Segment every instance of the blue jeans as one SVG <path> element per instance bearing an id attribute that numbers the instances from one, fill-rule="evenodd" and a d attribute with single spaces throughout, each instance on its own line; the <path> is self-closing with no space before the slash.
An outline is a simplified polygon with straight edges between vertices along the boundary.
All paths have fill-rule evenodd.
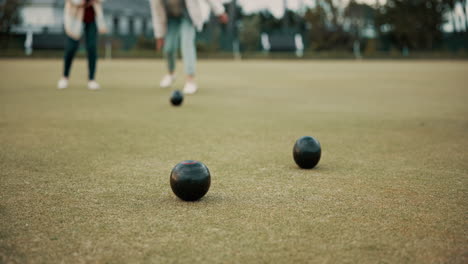
<path id="1" fill-rule="evenodd" d="M 88 76 L 89 80 L 94 80 L 95 76 L 97 59 L 97 47 L 98 35 L 96 23 L 92 22 L 93 23 L 84 23 L 84 31 L 85 39 L 88 61 Z M 65 48 L 64 63 L 64 70 L 63 75 L 68 78 L 70 74 L 71 67 L 76 53 L 79 47 L 79 40 L 75 40 L 67 36 Z"/>
<path id="2" fill-rule="evenodd" d="M 170 72 L 174 72 L 176 64 L 177 54 L 179 46 L 180 44 L 185 71 L 187 75 L 194 75 L 196 67 L 196 59 L 197 59 L 195 43 L 196 32 L 195 28 L 187 14 L 179 18 L 168 17 L 168 21 L 167 32 L 165 39 L 164 52 L 167 58 L 168 62 L 168 68 Z"/>

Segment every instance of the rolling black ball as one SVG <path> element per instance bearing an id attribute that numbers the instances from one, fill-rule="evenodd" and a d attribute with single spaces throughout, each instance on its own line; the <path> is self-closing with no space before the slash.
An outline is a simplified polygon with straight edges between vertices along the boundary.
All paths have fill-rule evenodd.
<path id="1" fill-rule="evenodd" d="M 187 160 L 179 163 L 174 167 L 171 173 L 170 178 L 170 183 L 172 190 L 176 196 L 183 200 L 188 201 L 194 201 L 198 200 L 204 196 L 208 191 L 210 186 L 211 180 L 210 172 L 207 167 L 203 163 L 196 161 L 191 160 Z"/>
<path id="2" fill-rule="evenodd" d="M 182 103 L 184 99 L 183 93 L 178 90 L 177 90 L 173 92 L 170 98 L 170 101 L 172 105 L 176 106 L 180 106 Z"/>
<path id="3" fill-rule="evenodd" d="M 300 167 L 304 169 L 310 169 L 315 167 L 319 163 L 321 156 L 321 147 L 319 141 L 314 138 L 309 136 L 305 136 L 298 139 L 295 144 L 293 150 L 293 154 L 296 164 Z"/>

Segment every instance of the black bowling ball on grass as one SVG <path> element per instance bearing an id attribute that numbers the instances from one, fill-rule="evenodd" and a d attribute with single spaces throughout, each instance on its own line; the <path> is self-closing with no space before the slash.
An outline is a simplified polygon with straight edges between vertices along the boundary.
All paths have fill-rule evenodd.
<path id="1" fill-rule="evenodd" d="M 293 156 L 295 161 L 298 166 L 304 169 L 310 169 L 315 167 L 319 163 L 321 156 L 321 146 L 319 142 L 314 138 L 309 136 L 305 136 L 298 139 L 295 144 L 293 150 Z"/>
<path id="2" fill-rule="evenodd" d="M 188 201 L 194 201 L 198 200 L 204 196 L 208 191 L 210 186 L 211 180 L 210 173 L 206 165 L 201 162 L 192 160 L 188 160 L 179 163 L 174 167 L 171 173 L 170 178 L 170 183 L 172 190 L 176 196 L 183 200 Z"/>
<path id="3" fill-rule="evenodd" d="M 173 106 L 180 106 L 182 103 L 184 99 L 183 93 L 178 90 L 177 90 L 173 92 L 170 98 L 170 101 Z"/>

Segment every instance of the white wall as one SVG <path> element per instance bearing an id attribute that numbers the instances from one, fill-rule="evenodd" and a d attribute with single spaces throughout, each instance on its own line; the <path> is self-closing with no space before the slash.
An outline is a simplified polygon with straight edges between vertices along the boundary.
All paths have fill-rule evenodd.
<path id="1" fill-rule="evenodd" d="M 31 29 L 35 32 L 41 32 L 44 27 L 48 28 L 50 32 L 61 32 L 63 27 L 63 11 L 61 8 L 57 8 L 46 6 L 26 6 L 21 9 L 20 13 L 22 21 L 22 26 L 18 27 L 15 31 L 21 32 L 25 32 L 27 29 Z"/>
<path id="2" fill-rule="evenodd" d="M 122 16 L 120 17 L 119 18 L 119 32 L 121 35 L 125 35 L 129 34 L 129 22 L 127 17 L 123 16 Z"/>
<path id="3" fill-rule="evenodd" d="M 45 5 L 36 5 L 33 4 L 24 6 L 20 12 L 22 19 L 22 25 L 16 27 L 12 30 L 19 33 L 24 33 L 31 29 L 34 33 L 39 33 L 43 31 L 44 27 L 47 27 L 50 33 L 59 33 L 63 32 L 63 8 L 59 8 Z M 148 33 L 152 34 L 152 27 L 151 19 L 137 16 L 133 16 L 133 23 L 135 35 L 143 34 L 143 23 L 146 19 Z M 119 15 L 118 19 L 119 21 L 118 30 L 120 35 L 125 35 L 130 33 L 129 23 L 129 19 L 128 15 Z M 114 16 L 112 14 L 105 12 L 105 20 L 109 30 L 109 34 L 113 34 L 118 28 L 113 28 L 113 20 Z"/>
<path id="4" fill-rule="evenodd" d="M 134 22 L 134 33 L 135 35 L 139 35 L 142 34 L 143 25 L 143 21 L 142 19 L 138 17 L 135 17 L 133 18 Z"/>
<path id="5" fill-rule="evenodd" d="M 113 16 L 109 15 L 108 16 L 105 12 L 104 17 L 105 21 L 108 28 L 108 30 L 109 34 L 113 34 L 115 29 L 114 30 L 113 20 Z"/>

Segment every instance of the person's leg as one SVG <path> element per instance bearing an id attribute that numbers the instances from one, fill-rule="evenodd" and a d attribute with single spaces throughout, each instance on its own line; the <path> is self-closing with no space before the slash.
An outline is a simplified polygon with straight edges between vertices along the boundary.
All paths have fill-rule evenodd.
<path id="1" fill-rule="evenodd" d="M 197 57 L 195 44 L 196 32 L 195 27 L 189 19 L 184 17 L 182 20 L 181 27 L 180 32 L 181 30 L 181 45 L 182 55 L 184 63 L 185 72 L 189 81 L 193 79 L 195 74 L 196 66 L 196 61 Z"/>
<path id="2" fill-rule="evenodd" d="M 168 21 L 167 32 L 165 38 L 164 49 L 164 53 L 167 59 L 168 63 L 168 70 L 171 75 L 173 75 L 175 70 L 177 56 L 178 46 L 179 48 L 180 30 L 180 20 L 176 19 L 169 18 Z"/>
<path id="3" fill-rule="evenodd" d="M 175 79 L 175 71 L 177 55 L 179 44 L 180 34 L 179 36 L 180 28 L 180 19 L 168 18 L 168 22 L 167 31 L 165 38 L 164 49 L 163 51 L 168 63 L 168 74 L 161 79 L 160 85 L 162 88 L 166 88 L 172 85 Z"/>
<path id="4" fill-rule="evenodd" d="M 196 92 L 198 88 L 194 80 L 196 67 L 196 59 L 197 59 L 195 42 L 196 32 L 195 28 L 189 18 L 184 17 L 182 21 L 181 28 L 181 45 L 182 55 L 184 63 L 185 72 L 187 76 L 187 80 L 184 89 L 184 93 L 188 94 L 192 94 Z"/>
<path id="5" fill-rule="evenodd" d="M 77 50 L 79 46 L 79 41 L 73 39 L 68 36 L 66 36 L 65 48 L 64 57 L 64 61 L 63 74 L 62 78 L 58 81 L 57 86 L 58 89 L 64 89 L 68 87 L 68 77 L 69 77 L 72 64 L 74 58 Z"/>
<path id="6" fill-rule="evenodd" d="M 88 75 L 89 81 L 94 81 L 95 77 L 96 68 L 97 62 L 97 42 L 98 36 L 96 22 L 91 22 L 93 23 L 86 23 L 84 28 L 85 32 L 85 37 L 87 54 L 88 62 Z"/>
<path id="7" fill-rule="evenodd" d="M 64 58 L 64 64 L 63 77 L 67 79 L 68 79 L 73 61 L 74 58 L 79 46 L 79 40 L 75 40 L 71 38 L 68 36 L 66 36 L 66 40 Z"/>

